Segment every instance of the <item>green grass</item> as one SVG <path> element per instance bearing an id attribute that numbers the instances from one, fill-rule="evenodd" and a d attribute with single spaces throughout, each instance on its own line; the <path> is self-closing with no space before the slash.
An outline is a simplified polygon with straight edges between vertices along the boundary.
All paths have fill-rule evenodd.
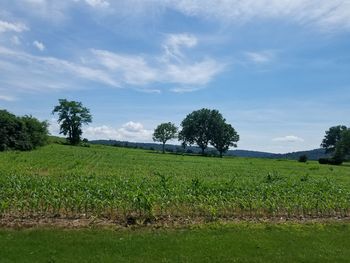
<path id="1" fill-rule="evenodd" d="M 142 218 L 177 217 L 202 217 L 212 220 L 222 217 L 249 216 L 247 217 L 306 216 L 324 217 L 333 216 L 348 216 L 350 211 L 350 167 L 320 165 L 316 162 L 300 163 L 295 161 L 240 158 L 216 158 L 162 154 L 146 151 L 102 146 L 80 147 L 53 144 L 31 152 L 10 152 L 0 153 L 0 215 L 18 216 L 104 217 L 123 220 L 130 215 Z"/>
<path id="2" fill-rule="evenodd" d="M 10 262 L 349 262 L 350 254 L 350 224 L 312 224 L 308 225 L 288 224 L 240 224 L 222 226 L 208 225 L 193 229 L 164 230 L 157 230 L 145 229 L 137 231 L 129 230 L 67 230 L 43 229 L 13 230 L 0 230 L 0 259 L 1 263 Z"/>

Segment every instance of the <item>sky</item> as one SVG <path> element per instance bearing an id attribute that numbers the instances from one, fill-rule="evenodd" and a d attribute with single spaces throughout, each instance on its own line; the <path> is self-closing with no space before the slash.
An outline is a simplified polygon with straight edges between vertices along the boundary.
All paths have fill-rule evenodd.
<path id="1" fill-rule="evenodd" d="M 58 134 L 57 116 L 50 114 L 60 98 L 79 101 L 91 111 L 93 122 L 84 128 L 83 136 L 89 139 L 111 139 L 144 142 L 151 142 L 154 128 L 162 122 L 174 122 L 178 127 L 187 114 L 202 108 L 218 109 L 239 134 L 238 149 L 262 151 L 281 153 L 318 148 L 327 129 L 332 126 L 341 124 L 350 125 L 350 0 L 344 0 L 108 0 L 0 0 L 0 107 L 18 115 L 30 115 L 49 122 L 51 134 Z"/>

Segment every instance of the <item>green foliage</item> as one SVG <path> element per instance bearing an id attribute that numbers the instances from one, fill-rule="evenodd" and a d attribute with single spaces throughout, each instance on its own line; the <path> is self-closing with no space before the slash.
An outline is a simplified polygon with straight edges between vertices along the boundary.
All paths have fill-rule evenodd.
<path id="1" fill-rule="evenodd" d="M 229 124 L 225 123 L 225 122 L 224 118 L 223 120 L 219 120 L 213 124 L 214 127 L 212 131 L 211 142 L 212 145 L 219 151 L 220 155 L 221 158 L 223 154 L 223 153 L 227 151 L 228 150 L 230 146 L 237 147 L 236 141 L 237 143 L 239 140 L 239 136 L 233 127 Z"/>
<path id="2" fill-rule="evenodd" d="M 41 122 L 35 118 L 31 116 L 18 117 L 10 113 L 5 110 L 0 110 L 0 151 L 9 150 L 30 150 L 34 149 L 39 146 L 42 146 L 46 144 L 48 140 L 48 132 L 47 128 L 48 126 L 47 122 Z"/>
<path id="3" fill-rule="evenodd" d="M 230 145 L 236 147 L 236 143 L 239 139 L 238 134 L 230 124 L 226 124 L 226 121 L 223 117 L 220 112 L 216 110 L 212 110 L 204 108 L 193 112 L 186 116 L 186 118 L 181 122 L 182 129 L 179 135 L 179 139 L 183 141 L 183 145 L 189 144 L 191 145 L 195 143 L 202 149 L 202 155 L 210 142 L 219 152 L 220 156 L 229 149 Z"/>
<path id="4" fill-rule="evenodd" d="M 343 132 L 347 130 L 347 127 L 342 125 L 338 125 L 338 126 L 331 127 L 327 132 L 326 130 L 326 134 L 321 144 L 321 148 L 322 146 L 326 151 L 326 153 L 333 153 L 336 151 L 336 147 L 340 140 L 341 140 L 342 134 Z"/>
<path id="5" fill-rule="evenodd" d="M 169 140 L 176 138 L 177 132 L 177 128 L 174 123 L 169 122 L 167 123 L 163 123 L 159 125 L 158 125 L 153 134 L 153 141 L 163 142 L 161 143 L 163 144 L 162 148 L 163 154 L 165 151 L 165 143 Z"/>
<path id="6" fill-rule="evenodd" d="M 82 125 L 87 124 L 92 122 L 92 117 L 89 110 L 83 106 L 81 102 L 72 101 L 68 101 L 65 99 L 59 99 L 59 104 L 53 109 L 52 114 L 58 113 L 58 122 L 60 125 L 60 133 L 64 135 L 68 135 L 67 139 L 70 144 L 75 145 L 79 144 L 81 140 L 82 130 Z"/>
<path id="7" fill-rule="evenodd" d="M 327 152 L 333 153 L 333 156 L 329 161 L 330 164 L 341 164 L 346 158 L 350 153 L 350 129 L 345 126 L 338 125 L 340 126 L 331 127 L 326 133 L 325 137 L 322 142 L 321 146 L 326 149 L 326 153 Z"/>
<path id="8" fill-rule="evenodd" d="M 306 163 L 308 159 L 307 155 L 303 155 L 299 156 L 299 157 L 298 161 L 302 163 Z"/>
<path id="9" fill-rule="evenodd" d="M 89 148 L 52 144 L 31 152 L 8 152 L 0 154 L 0 216 L 29 216 L 92 217 L 107 218 L 124 221 L 129 216 L 136 218 L 148 218 L 189 217 L 222 218 L 246 216 L 256 218 L 262 217 L 331 216 L 348 216 L 350 212 L 350 187 L 349 170 L 347 166 L 335 167 L 331 170 L 312 161 L 306 166 L 293 161 L 282 161 L 262 159 L 227 158 L 219 159 L 205 158 L 198 156 L 166 155 L 157 155 L 146 151 L 93 145 Z"/>

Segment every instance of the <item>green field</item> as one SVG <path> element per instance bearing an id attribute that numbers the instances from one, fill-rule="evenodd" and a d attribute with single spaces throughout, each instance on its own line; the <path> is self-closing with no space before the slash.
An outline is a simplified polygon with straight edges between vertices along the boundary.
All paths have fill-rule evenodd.
<path id="1" fill-rule="evenodd" d="M 146 229 L 135 231 L 127 229 L 116 231 L 111 229 L 83 230 L 32 229 L 19 231 L 13 230 L 0 230 L 0 259 L 1 263 L 12 262 L 316 262 L 349 262 L 350 254 L 350 224 L 301 224 L 250 224 L 240 223 L 233 225 L 208 225 L 192 229 L 183 229 L 159 230 Z"/>
<path id="2" fill-rule="evenodd" d="M 52 144 L 31 152 L 0 152 L 0 212 L 3 217 L 17 218 L 30 217 L 81 218 L 104 218 L 121 222 L 129 221 L 133 223 L 183 219 L 212 221 L 218 219 L 276 217 L 344 217 L 350 214 L 350 167 L 346 164 L 342 166 L 334 166 L 320 165 L 316 162 L 300 163 L 295 161 L 239 158 L 216 158 L 162 154 L 149 151 L 102 146 L 80 147 Z"/>

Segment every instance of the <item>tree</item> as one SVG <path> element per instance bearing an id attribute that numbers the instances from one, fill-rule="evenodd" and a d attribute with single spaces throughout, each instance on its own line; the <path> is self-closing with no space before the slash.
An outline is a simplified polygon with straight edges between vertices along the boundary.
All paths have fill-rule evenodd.
<path id="1" fill-rule="evenodd" d="M 189 144 L 191 145 L 195 143 L 201 148 L 203 154 L 208 145 L 211 138 L 211 128 L 213 121 L 214 117 L 221 115 L 217 110 L 212 110 L 204 108 L 193 112 L 187 115 L 185 119 L 181 122 L 182 129 L 179 135 L 180 140 L 182 140 L 184 144 Z"/>
<path id="2" fill-rule="evenodd" d="M 346 158 L 350 153 L 350 129 L 348 129 L 343 131 L 342 131 L 340 140 L 336 143 L 336 145 L 334 153 L 334 159 L 344 161 Z"/>
<path id="3" fill-rule="evenodd" d="M 65 99 L 59 99 L 59 104 L 53 109 L 52 114 L 58 113 L 58 122 L 60 125 L 60 133 L 64 135 L 68 135 L 67 139 L 70 144 L 75 145 L 79 144 L 81 139 L 82 131 L 82 125 L 87 124 L 92 122 L 92 117 L 89 110 L 83 106 L 81 102 L 72 101 L 68 101 Z"/>
<path id="4" fill-rule="evenodd" d="M 326 153 L 333 153 L 336 151 L 336 147 L 340 140 L 341 140 L 342 134 L 343 132 L 347 130 L 347 127 L 342 125 L 338 125 L 338 126 L 331 127 L 327 132 L 326 130 L 326 134 L 321 144 L 321 148 L 322 146 L 326 151 Z"/>
<path id="5" fill-rule="evenodd" d="M 235 143 L 240 139 L 238 135 L 231 125 L 227 124 L 225 120 L 220 112 L 216 110 L 212 110 L 204 108 L 193 112 L 187 115 L 185 119 L 181 122 L 182 129 L 179 135 L 179 139 L 185 144 L 190 144 L 196 143 L 201 149 L 203 154 L 209 143 L 213 145 L 220 153 L 220 157 L 231 146 L 237 147 Z"/>
<path id="6" fill-rule="evenodd" d="M 220 154 L 220 157 L 222 157 L 224 153 L 228 150 L 230 146 L 237 147 L 236 141 L 237 143 L 239 140 L 239 136 L 233 127 L 229 124 L 225 123 L 225 119 L 221 119 L 223 120 L 217 120 L 218 122 L 213 124 L 214 128 L 211 133 L 212 134 L 211 139 L 211 145 L 213 145 L 217 150 Z"/>
<path id="7" fill-rule="evenodd" d="M 162 123 L 159 125 L 157 127 L 154 132 L 153 137 L 153 141 L 157 142 L 162 142 L 162 152 L 165 153 L 165 143 L 169 140 L 176 138 L 177 130 L 178 130 L 176 126 L 173 123 L 169 122 L 167 123 Z"/>

